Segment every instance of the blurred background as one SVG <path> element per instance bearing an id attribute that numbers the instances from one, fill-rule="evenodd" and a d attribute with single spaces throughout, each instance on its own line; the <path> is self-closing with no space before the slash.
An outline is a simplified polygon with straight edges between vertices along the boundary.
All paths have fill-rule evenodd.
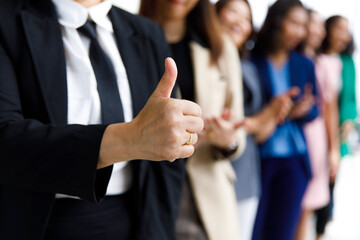
<path id="1" fill-rule="evenodd" d="M 335 203 L 333 217 L 326 229 L 325 240 L 360 240 L 360 152 L 359 135 L 355 133 L 353 137 L 353 154 L 345 157 L 341 162 L 334 194 Z M 354 56 L 357 72 L 357 99 L 360 99 L 360 86 L 359 82 L 360 76 L 359 72 L 360 66 L 360 1 L 358 0 L 302 0 L 303 4 L 307 7 L 317 11 L 325 19 L 333 15 L 342 15 L 349 19 L 350 24 L 350 28 L 355 41 L 355 52 Z M 256 29 L 260 28 L 265 17 L 269 6 L 275 1 L 273 0 L 249 0 L 252 8 L 254 25 Z M 114 0 L 115 4 L 124 9 L 135 14 L 138 13 L 140 0 Z M 308 239 L 314 239 L 315 232 L 309 231 Z M 309 229 L 313 229 L 310 225 Z M 217 1 L 211 0 L 215 3 Z"/>
<path id="2" fill-rule="evenodd" d="M 307 7 L 315 10 L 320 13 L 323 17 L 325 19 L 333 15 L 342 15 L 348 18 L 350 25 L 351 30 L 354 37 L 356 50 L 355 48 L 354 58 L 356 66 L 356 69 L 360 69 L 360 53 L 359 49 L 360 43 L 360 30 L 355 31 L 360 28 L 360 0 L 302 0 L 303 4 Z M 269 6 L 275 2 L 275 0 L 249 0 L 252 9 L 254 25 L 256 29 L 260 28 L 266 16 L 267 11 Z M 129 1 L 125 0 L 114 0 L 115 4 L 124 9 L 132 13 L 137 14 L 139 10 L 140 0 L 133 0 Z M 357 84 L 357 100 L 360 96 L 360 84 Z M 357 74 L 357 82 L 359 82 L 360 74 Z M 217 0 L 210 0 L 215 3 Z M 357 106 L 360 108 L 360 105 Z"/>

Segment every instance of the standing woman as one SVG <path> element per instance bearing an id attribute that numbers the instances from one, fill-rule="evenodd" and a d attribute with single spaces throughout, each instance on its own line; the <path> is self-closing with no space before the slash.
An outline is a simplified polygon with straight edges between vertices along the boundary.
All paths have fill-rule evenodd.
<path id="1" fill-rule="evenodd" d="M 235 179 L 235 173 L 228 159 L 238 157 L 245 147 L 245 134 L 243 130 L 235 131 L 241 126 L 240 122 L 243 118 L 242 99 L 242 88 L 239 80 L 241 76 L 239 57 L 236 49 L 230 40 L 222 36 L 213 5 L 207 0 L 170 1 L 166 0 L 142 0 L 140 14 L 157 21 L 163 28 L 167 39 L 170 44 L 179 69 L 178 84 L 183 98 L 197 102 L 201 107 L 205 116 L 205 131 L 200 137 L 195 154 L 186 161 L 187 176 L 184 186 L 177 226 L 177 239 L 186 239 L 239 240 L 238 223 L 236 207 L 236 198 L 233 183 Z M 228 113 L 222 114 L 225 109 L 230 109 L 232 121 L 228 120 Z"/>
<path id="2" fill-rule="evenodd" d="M 345 17 L 339 16 L 331 16 L 326 22 L 327 35 L 322 46 L 322 50 L 324 53 L 341 59 L 342 65 L 342 69 L 341 78 L 337 79 L 337 82 L 331 83 L 335 88 L 338 97 L 339 115 L 341 150 L 341 156 L 344 156 L 350 152 L 346 144 L 347 135 L 354 127 L 354 121 L 357 116 L 355 85 L 355 65 L 352 56 L 354 48 L 353 43 L 349 29 L 349 22 Z"/>
<path id="3" fill-rule="evenodd" d="M 268 106 L 262 108 L 262 92 L 258 72 L 255 66 L 249 59 L 250 55 L 247 45 L 252 39 L 253 33 L 253 29 L 251 9 L 247 0 L 219 0 L 216 4 L 216 9 L 221 25 L 225 31 L 230 36 L 237 48 L 240 54 L 242 71 L 244 111 L 246 118 L 244 124 L 247 134 L 246 147 L 242 156 L 232 163 L 237 176 L 235 187 L 237 197 L 241 239 L 246 240 L 251 239 L 261 191 L 260 180 L 260 155 L 258 146 L 258 142 L 264 141 L 274 130 L 277 124 L 277 118 L 279 109 L 286 108 L 286 103 L 291 99 L 283 97 L 275 100 Z"/>
<path id="4" fill-rule="evenodd" d="M 299 96 L 293 99 L 293 105 L 292 109 L 283 123 L 278 125 L 271 137 L 261 145 L 262 193 L 252 239 L 267 239 L 288 240 L 293 238 L 299 216 L 302 199 L 309 179 L 311 175 L 306 144 L 303 132 L 303 125 L 317 117 L 317 108 L 314 104 L 315 86 L 315 75 L 313 63 L 305 57 L 293 51 L 305 36 L 308 15 L 301 2 L 297 0 L 279 0 L 270 7 L 263 26 L 259 33 L 257 42 L 254 49 L 254 60 L 260 74 L 261 83 L 264 90 L 264 103 L 268 102 L 276 96 L 286 91 L 291 87 L 298 87 L 301 92 Z"/>
<path id="5" fill-rule="evenodd" d="M 242 71 L 244 111 L 246 117 L 250 117 L 260 112 L 262 106 L 261 93 L 261 88 L 259 80 L 259 76 L 256 67 L 247 59 L 249 54 L 245 45 L 253 34 L 252 16 L 250 6 L 247 0 L 221 0 L 216 3 L 216 10 L 222 27 L 229 35 L 238 49 L 242 59 L 241 63 Z M 237 176 L 235 187 L 238 205 L 240 235 L 240 239 L 245 240 L 250 240 L 251 238 L 256 215 L 261 191 L 260 180 L 260 156 L 258 147 L 255 138 L 252 134 L 247 134 L 246 147 L 242 156 L 232 163 Z"/>
<path id="6" fill-rule="evenodd" d="M 307 27 L 307 36 L 299 50 L 315 62 L 316 82 L 318 92 L 317 101 L 318 106 L 321 111 L 316 119 L 305 125 L 304 130 L 306 140 L 311 164 L 312 178 L 307 188 L 302 204 L 302 210 L 297 237 L 298 240 L 306 239 L 306 230 L 312 213 L 316 210 L 324 207 L 330 202 L 329 179 L 329 166 L 332 172 L 336 171 L 339 157 L 338 130 L 337 126 L 333 128 L 331 122 L 338 118 L 337 102 L 332 100 L 331 95 L 332 90 L 329 86 L 328 81 L 332 82 L 339 79 L 341 71 L 341 64 L 340 60 L 328 55 L 319 54 L 320 47 L 326 35 L 325 23 L 322 17 L 316 11 L 308 10 L 309 16 L 309 21 Z M 324 232 L 317 227 L 317 236 Z M 317 223 L 321 222 L 321 217 L 317 217 Z"/>
<path id="7" fill-rule="evenodd" d="M 355 68 L 353 60 L 351 56 L 353 48 L 347 19 L 341 16 L 333 16 L 325 21 L 325 26 L 327 34 L 322 44 L 321 51 L 322 53 L 317 62 L 317 66 L 319 74 L 319 78 L 323 76 L 326 85 L 328 89 L 325 97 L 329 103 L 328 114 L 327 118 L 329 127 L 329 133 L 335 141 L 331 148 L 333 153 L 330 156 L 330 193 L 332 200 L 335 180 L 340 158 L 349 153 L 346 141 L 348 133 L 354 128 L 354 121 L 357 117 L 355 89 Z M 331 202 L 326 206 L 317 211 L 317 239 L 321 238 L 325 231 L 325 228 L 331 213 Z"/>

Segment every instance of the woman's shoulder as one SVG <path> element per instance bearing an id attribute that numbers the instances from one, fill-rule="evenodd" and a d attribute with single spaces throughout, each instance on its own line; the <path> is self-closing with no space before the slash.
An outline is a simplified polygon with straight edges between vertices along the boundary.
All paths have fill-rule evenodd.
<path id="1" fill-rule="evenodd" d="M 162 29 L 157 23 L 150 19 L 140 15 L 136 15 L 128 12 L 116 6 L 115 5 L 112 9 L 112 11 L 118 16 L 119 16 L 118 20 L 124 24 L 131 28 L 131 30 L 135 32 L 135 34 L 141 36 L 149 38 L 155 38 L 155 39 L 163 36 L 163 31 Z M 122 24 L 118 22 L 114 24 Z"/>
<path id="2" fill-rule="evenodd" d="M 316 59 L 316 67 L 318 68 L 334 70 L 335 69 L 339 69 L 342 67 L 342 63 L 340 58 L 338 56 L 325 54 L 320 54 Z"/>
<path id="3" fill-rule="evenodd" d="M 312 67 L 314 64 L 312 60 L 306 56 L 304 54 L 293 51 L 292 53 L 291 51 L 291 57 L 289 58 L 298 62 L 298 64 L 301 64 Z"/>
<path id="4" fill-rule="evenodd" d="M 343 53 L 344 54 L 340 54 L 340 58 L 343 63 L 346 64 L 353 64 L 354 62 L 352 55 L 347 54 Z"/>
<path id="5" fill-rule="evenodd" d="M 223 41 L 223 55 L 234 55 L 235 52 L 238 57 L 238 55 L 239 54 L 238 50 L 233 42 L 227 34 L 223 33 L 221 36 Z"/>
<path id="6" fill-rule="evenodd" d="M 223 46 L 223 50 L 221 55 L 218 61 L 219 62 L 219 66 L 224 65 L 222 66 L 226 66 L 225 69 L 232 69 L 230 68 L 237 69 L 235 68 L 241 69 L 240 59 L 239 52 L 235 45 L 228 35 L 224 34 L 222 34 Z"/>
<path id="7" fill-rule="evenodd" d="M 220 58 L 225 56 L 232 55 L 235 53 L 238 55 L 238 51 L 235 45 L 228 35 L 224 33 L 221 34 L 222 46 L 223 44 L 222 49 L 223 50 L 221 55 Z M 206 42 L 197 34 L 192 32 L 189 37 L 191 46 L 192 45 L 195 45 L 207 51 L 210 51 L 210 48 Z"/>
<path id="8" fill-rule="evenodd" d="M 256 66 L 252 60 L 248 59 L 244 59 L 242 60 L 241 61 L 241 65 L 243 73 L 243 75 L 249 75 L 253 77 L 257 77 L 258 79 L 258 70 Z"/>

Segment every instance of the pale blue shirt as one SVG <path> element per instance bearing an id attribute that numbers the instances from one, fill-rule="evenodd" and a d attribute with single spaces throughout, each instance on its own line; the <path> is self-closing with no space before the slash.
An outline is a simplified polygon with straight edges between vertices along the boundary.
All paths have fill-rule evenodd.
<path id="1" fill-rule="evenodd" d="M 274 157 L 279 157 L 283 158 L 302 155 L 307 153 L 307 151 L 305 139 L 300 128 L 302 128 L 294 121 L 287 121 L 283 124 L 278 126 L 274 133 L 267 141 L 262 144 L 261 149 L 261 156 L 265 158 Z M 273 96 L 278 96 L 284 93 L 289 90 L 291 86 L 290 81 L 290 71 L 289 62 L 279 68 L 269 61 L 267 61 L 268 71 L 269 71 L 272 89 Z"/>

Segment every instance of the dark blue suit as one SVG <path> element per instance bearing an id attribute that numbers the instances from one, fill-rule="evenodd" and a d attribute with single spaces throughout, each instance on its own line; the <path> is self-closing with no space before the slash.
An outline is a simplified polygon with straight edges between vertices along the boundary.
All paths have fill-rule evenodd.
<path id="1" fill-rule="evenodd" d="M 301 201 L 307 185 L 308 180 L 311 178 L 311 170 L 307 150 L 298 153 L 296 147 L 296 141 L 292 146 L 294 148 L 288 156 L 279 156 L 268 154 L 262 155 L 261 165 L 262 173 L 262 195 L 259 206 L 253 237 L 254 240 L 265 239 L 287 240 L 292 239 L 300 211 Z M 289 85 L 298 87 L 302 90 L 300 95 L 295 100 L 301 97 L 306 84 L 310 83 L 313 87 L 313 94 L 316 95 L 315 75 L 313 63 L 305 57 L 294 52 L 289 55 Z M 263 88 L 263 105 L 268 104 L 274 96 L 274 89 L 266 57 L 262 56 L 255 56 L 253 60 L 260 74 L 261 84 Z M 292 125 L 298 130 L 301 140 L 305 142 L 304 134 L 302 128 L 303 124 L 316 118 L 318 114 L 318 110 L 315 104 L 307 115 L 298 120 L 289 120 Z M 277 133 L 277 129 L 275 132 L 268 141 Z M 265 148 L 266 142 L 260 147 Z M 284 139 L 288 142 L 292 139 Z"/>
<path id="2" fill-rule="evenodd" d="M 89 201 L 98 203 L 104 196 L 111 173 L 112 167 L 96 170 L 101 140 L 107 125 L 84 126 L 80 125 L 67 125 L 67 83 L 64 50 L 61 31 L 56 12 L 50 0 L 0 0 L 0 153 L 0 239 L 42 239 L 45 232 L 55 199 L 55 192 L 76 196 Z M 176 218 L 184 172 L 184 166 L 180 160 L 173 164 L 166 162 L 152 162 L 139 160 L 132 162 L 134 202 L 136 211 L 135 232 L 133 239 L 164 240 L 175 239 L 174 223 Z M 164 60 L 169 54 L 169 49 L 160 27 L 150 21 L 113 7 L 109 13 L 118 45 L 128 76 L 132 98 L 134 116 L 139 113 L 156 87 L 164 71 Z"/>

